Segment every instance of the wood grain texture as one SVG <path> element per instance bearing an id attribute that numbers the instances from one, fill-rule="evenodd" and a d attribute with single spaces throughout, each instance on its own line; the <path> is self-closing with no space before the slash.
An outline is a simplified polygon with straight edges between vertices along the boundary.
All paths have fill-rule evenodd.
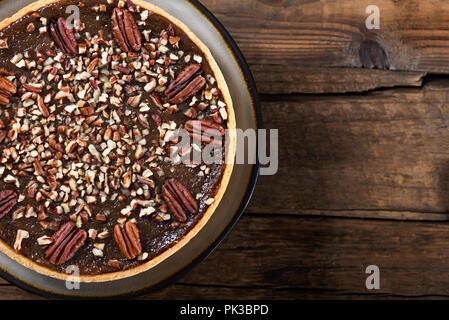
<path id="1" fill-rule="evenodd" d="M 281 94 L 304 93 L 310 94 L 331 93 L 344 93 L 363 92 L 381 88 L 404 87 L 420 87 L 422 84 L 422 80 L 426 72 L 398 71 L 356 68 L 322 68 L 302 67 L 298 65 L 262 65 L 256 64 L 251 66 L 251 70 L 256 81 L 258 90 L 262 94 Z"/>
<path id="2" fill-rule="evenodd" d="M 361 1 L 267 0 L 230 1 L 204 0 L 203 2 L 220 20 L 235 39 L 250 64 L 260 92 L 268 94 L 361 92 L 369 90 L 399 86 L 419 86 L 423 75 L 430 73 L 449 73 L 449 35 L 448 31 L 449 21 L 445 18 L 449 10 L 444 0 L 420 1 L 401 1 L 385 0 L 377 1 L 376 5 L 380 8 L 380 30 L 366 30 L 365 21 L 368 16 L 365 12 L 366 7 L 372 3 L 366 0 Z M 385 63 L 388 70 L 373 70 L 362 66 L 374 66 L 360 60 L 366 43 L 371 43 L 385 53 Z"/>
<path id="3" fill-rule="evenodd" d="M 362 67 L 359 51 L 362 43 L 367 40 L 374 41 L 385 51 L 388 67 L 393 70 L 406 70 L 445 73 L 449 72 L 449 19 L 449 7 L 445 0 L 413 1 L 380 0 L 375 3 L 380 8 L 380 30 L 368 30 L 365 25 L 365 21 L 368 16 L 365 12 L 367 6 L 374 3 L 369 0 L 352 1 L 336 0 L 249 0 L 245 1 L 235 0 L 222 1 L 218 0 L 203 0 L 202 2 L 218 17 L 236 40 L 248 61 L 252 64 L 281 64 L 294 63 L 310 67 Z"/>
<path id="4" fill-rule="evenodd" d="M 365 94 L 316 96 L 304 95 L 265 97 L 262 105 L 265 128 L 279 129 L 279 171 L 275 176 L 260 176 L 259 184 L 248 210 L 255 213 L 270 212 L 311 214 L 327 212 L 331 214 L 356 215 L 363 212 L 362 217 L 416 218 L 416 213 L 423 213 L 422 219 L 443 220 L 449 218 L 449 164 L 448 95 L 449 81 L 441 79 L 428 82 L 423 88 L 386 90 Z"/>

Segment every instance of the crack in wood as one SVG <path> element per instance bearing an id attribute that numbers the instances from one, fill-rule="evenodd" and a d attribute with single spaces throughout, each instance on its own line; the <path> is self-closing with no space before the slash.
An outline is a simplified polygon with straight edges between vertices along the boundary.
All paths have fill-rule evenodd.
<path id="1" fill-rule="evenodd" d="M 426 72 L 407 71 L 395 70 L 383 70 L 363 68 L 318 67 L 311 67 L 296 65 L 251 65 L 250 67 L 257 84 L 258 89 L 261 94 L 273 95 L 278 94 L 286 95 L 291 94 L 306 94 L 317 95 L 326 93 L 345 94 L 369 92 L 377 89 L 403 87 L 420 87 Z"/>

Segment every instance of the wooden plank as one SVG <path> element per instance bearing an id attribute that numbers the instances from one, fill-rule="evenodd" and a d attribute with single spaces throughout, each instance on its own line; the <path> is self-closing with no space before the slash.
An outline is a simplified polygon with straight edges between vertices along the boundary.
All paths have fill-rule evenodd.
<path id="1" fill-rule="evenodd" d="M 443 79 L 429 82 L 423 89 L 405 89 L 386 90 L 360 95 L 337 95 L 315 96 L 306 95 L 266 97 L 262 105 L 265 128 L 279 129 L 279 170 L 275 176 L 261 176 L 248 211 L 255 213 L 282 213 L 321 214 L 402 219 L 406 218 L 432 220 L 446 220 L 449 216 L 449 132 L 448 128 L 449 110 L 447 105 L 449 81 Z"/>
<path id="2" fill-rule="evenodd" d="M 205 299 L 210 300 L 214 300 L 218 299 L 222 300 L 237 300 L 248 299 L 252 300 L 263 299 L 268 299 L 272 300 L 281 299 L 291 300 L 297 298 L 298 296 L 309 299 L 332 299 L 336 296 L 331 293 L 328 294 L 324 292 L 314 293 L 312 289 L 308 292 L 301 295 L 296 292 L 304 290 L 298 289 L 277 289 L 256 287 L 230 287 L 203 285 L 181 284 L 176 284 L 157 292 L 138 299 L 145 300 L 157 299 L 164 300 L 169 300 L 173 299 L 182 300 L 201 300 Z M 352 297 L 360 299 L 364 297 L 359 295 L 352 295 Z M 346 297 L 351 299 L 351 296 Z"/>
<path id="3" fill-rule="evenodd" d="M 274 215 L 244 215 L 231 233 L 219 247 L 202 263 L 177 283 L 162 290 L 147 295 L 144 299 L 209 299 L 218 298 L 259 299 L 263 298 L 276 299 L 329 298 L 343 299 L 352 298 L 369 299 L 378 298 L 449 297 L 449 277 L 447 273 L 449 266 L 449 224 L 442 223 L 378 220 L 349 219 L 322 217 L 303 217 L 272 214 Z M 365 270 L 368 265 L 377 265 L 380 269 L 381 290 L 368 291 L 365 286 L 366 275 Z M 33 296 L 14 287 L 1 285 L 0 290 L 2 299 L 13 299 L 32 298 Z"/>
<path id="4" fill-rule="evenodd" d="M 408 1 L 380 0 L 375 3 L 380 8 L 380 30 L 366 30 L 365 21 L 368 16 L 365 11 L 367 6 L 373 4 L 371 0 L 349 1 L 299 1 L 249 0 L 245 1 L 235 0 L 222 1 L 218 0 L 203 0 L 204 5 L 214 13 L 236 40 L 248 61 L 252 64 L 286 64 L 295 63 L 306 66 L 361 67 L 360 51 L 363 41 L 372 41 L 379 48 L 376 52 L 385 52 L 386 58 L 383 62 L 389 69 L 449 73 L 449 67 L 449 6 L 445 0 L 432 0 L 426 1 L 412 0 Z"/>
<path id="5" fill-rule="evenodd" d="M 263 65 L 255 64 L 251 66 L 251 70 L 256 81 L 259 93 L 266 94 L 317 93 L 335 93 L 362 92 L 382 88 L 388 88 L 402 86 L 418 87 L 422 85 L 422 80 L 425 75 L 425 72 L 398 71 L 356 68 L 319 68 L 305 67 L 298 65 Z"/>
<path id="6" fill-rule="evenodd" d="M 0 287 L 0 296 L 2 300 L 23 300 L 30 299 L 34 300 L 39 299 L 43 299 L 43 298 L 37 295 L 30 293 L 12 285 L 3 285 L 1 286 Z"/>
<path id="7" fill-rule="evenodd" d="M 383 221 L 367 221 L 359 219 L 321 218 L 305 218 L 274 215 L 270 216 L 245 216 L 238 224 L 233 232 L 211 256 L 175 286 L 158 293 L 150 294 L 147 298 L 167 298 L 174 292 L 177 298 L 203 298 L 238 297 L 242 299 L 269 298 L 295 299 L 306 298 L 388 298 L 434 296 L 449 297 L 449 277 L 447 271 L 449 264 L 449 225 L 441 223 Z M 381 290 L 368 291 L 365 286 L 366 277 L 365 270 L 368 265 L 376 265 L 380 268 Z"/>

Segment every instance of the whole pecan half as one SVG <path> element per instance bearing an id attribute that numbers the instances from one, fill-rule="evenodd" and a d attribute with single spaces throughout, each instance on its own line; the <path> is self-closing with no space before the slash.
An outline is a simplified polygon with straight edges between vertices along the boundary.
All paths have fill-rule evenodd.
<path id="1" fill-rule="evenodd" d="M 206 83 L 206 79 L 202 75 L 202 70 L 200 64 L 191 64 L 182 71 L 173 82 L 172 81 L 165 91 L 165 95 L 169 103 L 175 104 L 182 103 L 190 97 L 194 95 L 198 92 L 203 89 Z"/>
<path id="2" fill-rule="evenodd" d="M 1 76 L 0 77 L 0 105 L 5 105 L 9 104 L 10 100 L 9 99 L 12 95 L 16 93 L 17 89 L 13 82 L 12 82 L 5 78 Z"/>
<path id="3" fill-rule="evenodd" d="M 142 42 L 142 36 L 136 24 L 132 15 L 128 10 L 120 8 L 114 8 L 111 20 L 112 20 L 113 34 L 116 41 L 121 50 L 125 52 L 128 52 L 132 50 L 137 51 L 141 50 Z"/>
<path id="4" fill-rule="evenodd" d="M 56 43 L 64 53 L 77 54 L 78 52 L 78 45 L 77 41 L 73 32 L 73 27 L 67 23 L 64 18 L 60 17 L 55 21 L 50 21 L 50 33 L 52 37 Z"/>
<path id="5" fill-rule="evenodd" d="M 128 260 L 132 260 L 142 253 L 142 247 L 141 245 L 139 231 L 137 227 L 136 223 L 128 221 L 122 226 L 118 224 L 114 227 L 114 238 L 119 248 L 124 255 Z"/>
<path id="6" fill-rule="evenodd" d="M 185 123 L 184 129 L 188 132 L 190 137 L 197 141 L 201 141 L 202 144 L 208 144 L 212 143 L 213 145 L 220 146 L 222 145 L 221 137 L 225 135 L 225 129 L 218 124 L 211 120 L 190 120 Z"/>
<path id="7" fill-rule="evenodd" d="M 60 265 L 64 263 L 73 257 L 78 250 L 83 246 L 87 237 L 87 233 L 85 230 L 79 229 L 76 226 L 71 220 L 60 227 L 58 231 L 52 236 L 53 242 L 46 250 L 45 257 L 52 263 L 56 265 Z"/>
<path id="8" fill-rule="evenodd" d="M 187 222 L 187 213 L 194 214 L 198 213 L 198 205 L 196 201 L 193 197 L 189 190 L 180 182 L 173 178 L 165 182 L 162 188 L 162 195 L 170 210 L 175 218 L 181 222 Z"/>
<path id="9" fill-rule="evenodd" d="M 2 190 L 4 191 L 0 191 L 0 219 L 7 215 L 13 208 L 17 202 L 17 194 L 12 190 Z"/>

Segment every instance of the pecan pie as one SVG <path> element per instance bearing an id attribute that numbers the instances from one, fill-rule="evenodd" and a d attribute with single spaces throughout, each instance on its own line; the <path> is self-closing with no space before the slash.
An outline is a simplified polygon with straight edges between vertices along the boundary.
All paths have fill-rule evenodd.
<path id="1" fill-rule="evenodd" d="M 152 268 L 184 246 L 206 223 L 217 207 L 227 186 L 233 165 L 235 142 L 235 122 L 231 98 L 223 76 L 207 47 L 180 21 L 149 2 L 126 0 L 44 0 L 31 4 L 0 24 L 0 250 L 26 267 L 55 278 L 65 279 L 67 267 L 77 266 L 83 282 L 107 281 L 133 275 Z M 220 161 L 206 162 L 194 155 L 206 151 Z M 69 5 L 79 9 L 79 19 L 66 13 Z"/>

